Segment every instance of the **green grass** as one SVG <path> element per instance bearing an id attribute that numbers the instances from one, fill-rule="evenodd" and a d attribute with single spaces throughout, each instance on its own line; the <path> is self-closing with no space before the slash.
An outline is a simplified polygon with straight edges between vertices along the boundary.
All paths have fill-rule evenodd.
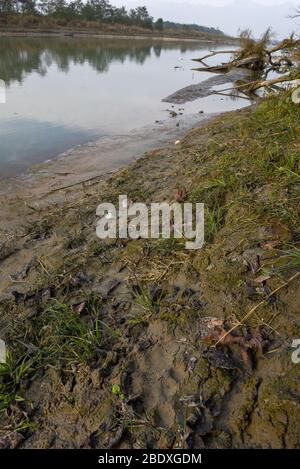
<path id="1" fill-rule="evenodd" d="M 136 305 L 141 308 L 142 312 L 137 314 L 133 318 L 128 320 L 128 324 L 132 325 L 136 325 L 144 323 L 148 321 L 154 313 L 158 312 L 163 295 L 159 295 L 156 299 L 152 299 L 151 294 L 145 288 L 141 287 L 138 291 L 133 292 Z"/>
<path id="2" fill-rule="evenodd" d="M 239 38 L 241 43 L 241 47 L 236 53 L 236 59 L 242 59 L 254 55 L 264 55 L 264 52 L 270 40 L 270 30 L 263 34 L 263 35 L 258 41 L 253 38 L 251 30 L 248 29 L 241 31 Z"/>
<path id="3" fill-rule="evenodd" d="M 137 305 L 141 306 L 143 310 L 153 313 L 156 311 L 159 304 L 159 301 L 154 302 L 152 299 L 150 295 L 146 290 L 142 288 L 140 292 L 135 293 L 135 301 Z"/>
<path id="4" fill-rule="evenodd" d="M 202 158 L 191 184 L 189 201 L 205 203 L 206 209 L 206 242 L 213 243 L 216 235 L 223 229 L 227 212 L 238 213 L 239 217 L 231 218 L 233 231 L 238 231 L 237 220 L 245 221 L 241 213 L 242 209 L 257 227 L 268 226 L 275 222 L 280 223 L 293 233 L 299 232 L 300 166 L 300 106 L 294 104 L 291 99 L 291 92 L 287 91 L 280 96 L 271 96 L 263 101 L 251 115 L 224 118 L 226 131 L 220 125 L 212 126 L 211 136 L 202 147 Z"/>
<path id="5" fill-rule="evenodd" d="M 163 239 L 153 240 L 149 242 L 149 245 L 153 253 L 157 254 L 163 257 L 173 255 L 175 251 L 176 252 L 181 252 L 184 248 L 184 241 L 180 239 L 172 238 L 168 239 Z"/>
<path id="6" fill-rule="evenodd" d="M 287 273 L 290 275 L 293 273 L 300 271 L 300 249 L 293 245 L 290 249 L 282 250 L 277 252 L 275 258 L 270 261 L 265 265 L 264 270 L 269 273 L 274 273 L 279 275 Z"/>
<path id="7" fill-rule="evenodd" d="M 226 208 L 217 206 L 211 209 L 207 208 L 205 210 L 205 242 L 209 243 L 213 241 L 216 234 L 217 234 L 224 223 L 226 212 Z"/>
<path id="8" fill-rule="evenodd" d="M 45 310 L 39 319 L 39 323 L 35 328 L 37 331 L 37 343 L 45 359 L 50 363 L 56 366 L 69 365 L 76 363 L 84 363 L 92 358 L 101 346 L 102 328 L 100 319 L 98 315 L 94 315 L 92 318 L 86 319 L 75 313 L 66 305 L 62 303 L 56 302 L 52 306 Z"/>
<path id="9" fill-rule="evenodd" d="M 100 351 L 106 339 L 116 340 L 119 336 L 117 332 L 104 322 L 101 317 L 102 299 L 92 294 L 86 294 L 85 306 L 83 314 L 78 314 L 68 305 L 57 300 L 52 300 L 46 308 L 35 318 L 31 322 L 26 331 L 13 331 L 11 349 L 8 353 L 6 363 L 0 365 L 0 411 L 6 410 L 11 405 L 22 400 L 22 381 L 34 376 L 40 368 L 51 366 L 60 369 L 72 369 L 72 365 L 89 364 L 94 360 L 98 360 L 101 355 Z"/>
<path id="10" fill-rule="evenodd" d="M 68 305 L 57 300 L 53 301 L 41 314 L 35 321 L 32 326 L 32 332 L 34 335 L 34 345 L 41 351 L 42 357 L 42 361 L 57 367 L 89 363 L 91 360 L 99 358 L 99 353 L 104 341 L 107 337 L 114 339 L 118 338 L 118 332 L 113 329 L 107 324 L 103 320 L 101 316 L 102 298 L 92 294 L 86 294 L 84 302 L 85 304 L 84 310 L 80 315 L 76 312 Z"/>
<path id="11" fill-rule="evenodd" d="M 228 193 L 232 192 L 236 185 L 236 179 L 235 175 L 227 171 L 222 168 L 223 175 L 219 176 L 215 175 L 216 171 L 215 167 L 212 175 L 209 171 L 207 174 L 208 179 L 205 183 L 195 187 L 192 191 L 190 197 L 191 202 L 196 203 L 205 203 L 205 243 L 212 243 L 216 234 L 219 232 L 224 223 L 227 210 L 226 200 Z"/>
<path id="12" fill-rule="evenodd" d="M 6 363 L 0 363 L 0 412 L 6 410 L 9 406 L 14 404 L 23 400 L 23 399 L 18 393 L 19 388 L 22 381 L 32 370 L 33 360 L 26 355 L 20 358 L 16 358 L 11 352 L 7 352 L 6 359 Z"/>

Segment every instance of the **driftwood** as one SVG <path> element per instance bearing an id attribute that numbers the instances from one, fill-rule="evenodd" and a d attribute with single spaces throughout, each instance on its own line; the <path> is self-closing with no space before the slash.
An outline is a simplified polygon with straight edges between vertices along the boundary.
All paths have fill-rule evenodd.
<path id="1" fill-rule="evenodd" d="M 228 51 L 225 51 L 224 50 L 220 51 L 212 51 L 208 54 L 207 55 L 202 57 L 203 58 L 196 58 L 191 60 L 198 62 L 202 62 L 206 59 L 217 55 L 220 54 L 224 55 L 227 54 L 233 54 L 236 52 L 232 50 Z"/>
<path id="2" fill-rule="evenodd" d="M 292 75 L 288 74 L 288 75 L 281 76 L 276 78 L 267 80 L 259 81 L 252 83 L 249 84 L 249 90 L 251 91 L 255 91 L 261 88 L 266 88 L 271 87 L 279 83 L 288 82 L 292 82 L 296 80 Z"/>
<path id="3" fill-rule="evenodd" d="M 203 64 L 205 66 L 193 69 L 196 71 L 218 73 L 227 73 L 232 70 L 239 69 L 245 69 L 252 72 L 252 78 L 257 78 L 254 80 L 250 78 L 243 83 L 236 83 L 235 87 L 230 89 L 220 90 L 221 94 L 234 89 L 248 95 L 262 88 L 269 89 L 281 90 L 280 83 L 293 82 L 300 77 L 299 65 L 295 56 L 295 51 L 300 58 L 300 40 L 296 39 L 292 36 L 288 39 L 286 39 L 272 47 L 267 47 L 267 43 L 266 38 L 268 33 L 266 33 L 264 41 L 256 43 L 253 39 L 248 39 L 248 48 L 235 51 L 223 50 L 225 51 L 212 51 L 203 57 L 195 59 L 194 60 Z M 227 62 L 212 66 L 207 65 L 203 60 L 221 54 L 229 54 L 233 54 L 231 60 Z M 267 79 L 268 75 L 272 71 L 280 74 L 274 78 Z"/>
<path id="4" fill-rule="evenodd" d="M 280 90 L 282 88 L 275 86 L 279 83 L 289 82 L 293 84 L 298 84 L 299 80 L 292 75 L 283 76 L 268 80 L 257 80 L 241 84 L 237 84 L 233 87 L 225 89 L 220 90 L 219 93 L 223 93 L 235 90 L 244 93 L 248 95 L 262 88 L 274 88 Z M 226 95 L 229 96 L 231 95 Z"/>
<path id="5" fill-rule="evenodd" d="M 261 63 L 261 59 L 260 57 L 256 55 L 257 56 L 252 56 L 239 60 L 233 60 L 233 61 L 216 66 L 207 66 L 199 68 L 193 69 L 193 70 L 197 71 L 222 72 L 226 72 L 233 68 L 246 68 L 252 70 L 257 70 L 261 69 L 262 64 Z"/>

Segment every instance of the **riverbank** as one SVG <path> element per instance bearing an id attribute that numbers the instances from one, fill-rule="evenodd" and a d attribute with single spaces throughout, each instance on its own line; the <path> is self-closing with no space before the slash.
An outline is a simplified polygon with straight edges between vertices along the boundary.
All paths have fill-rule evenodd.
<path id="1" fill-rule="evenodd" d="M 27 210 L 27 205 L 32 206 L 45 207 L 55 204 L 63 204 L 67 197 L 73 199 L 80 197 L 86 185 L 93 184 L 104 179 L 117 170 L 137 160 L 144 152 L 159 148 L 164 145 L 174 146 L 174 142 L 185 135 L 192 127 L 199 127 L 214 116 L 214 114 L 194 114 L 183 116 L 179 119 L 171 118 L 133 130 L 124 135 L 117 135 L 109 137 L 103 137 L 92 142 L 80 145 L 65 152 L 52 159 L 32 166 L 22 174 L 12 177 L 0 179 L 0 216 L 2 221 L 1 232 L 15 232 L 23 223 L 24 209 L 28 216 L 32 215 L 32 209 Z"/>
<path id="2" fill-rule="evenodd" d="M 2 330 L 11 351 L 7 365 L 3 367 L 0 397 L 2 435 L 0 441 L 2 447 L 61 448 L 297 448 L 300 440 L 299 366 L 292 362 L 292 342 L 300 337 L 299 218 L 299 125 L 300 109 L 287 94 L 282 98 L 270 98 L 258 106 L 222 115 L 187 134 L 178 144 L 148 152 L 143 158 L 105 178 L 88 181 L 73 198 L 71 187 L 62 193 L 65 200 L 48 205 L 19 198 L 18 214 L 22 219 L 17 230 L 2 233 L 0 292 Z M 181 240 L 99 240 L 95 233 L 97 205 L 103 201 L 117 203 L 119 193 L 136 202 L 186 201 L 206 203 L 206 246 L 198 251 L 187 251 Z M 6 327 L 14 318 L 14 327 Z"/>
<path id="3" fill-rule="evenodd" d="M 207 43 L 222 44 L 240 44 L 238 39 L 220 35 L 193 33 L 182 33 L 171 30 L 164 32 L 155 32 L 141 28 L 128 27 L 112 28 L 86 28 L 82 27 L 78 28 L 74 27 L 42 27 L 0 26 L 0 37 L 71 37 L 78 38 L 82 37 L 107 38 L 142 39 L 150 39 L 162 41 L 175 41 Z"/>

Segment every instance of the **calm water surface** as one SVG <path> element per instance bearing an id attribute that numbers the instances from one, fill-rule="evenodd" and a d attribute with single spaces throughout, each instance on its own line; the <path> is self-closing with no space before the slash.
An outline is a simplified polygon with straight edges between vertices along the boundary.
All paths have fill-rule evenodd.
<path id="1" fill-rule="evenodd" d="M 212 74 L 194 72 L 192 58 L 205 54 L 214 46 L 191 42 L 163 41 L 152 41 L 148 39 L 48 38 L 25 38 L 0 38 L 0 78 L 6 82 L 6 104 L 0 104 L 0 178 L 20 173 L 34 163 L 47 160 L 70 148 L 97 138 L 123 134 L 158 120 L 170 119 L 167 109 L 170 105 L 160 102 L 163 98 L 183 87 L 208 78 Z M 184 115 L 200 112 L 214 112 L 234 109 L 246 105 L 243 100 L 233 101 L 227 98 L 211 96 L 182 106 Z M 214 61 L 223 59 L 219 56 Z"/>

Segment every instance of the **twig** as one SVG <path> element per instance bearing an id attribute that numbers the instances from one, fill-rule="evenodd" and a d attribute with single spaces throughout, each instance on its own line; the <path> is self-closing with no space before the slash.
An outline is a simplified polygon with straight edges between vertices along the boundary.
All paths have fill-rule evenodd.
<path id="1" fill-rule="evenodd" d="M 296 81 L 296 77 L 295 79 L 293 78 L 289 75 L 283 75 L 285 76 L 275 78 L 270 80 L 264 80 L 262 81 L 258 80 L 247 83 L 240 84 L 230 88 L 220 90 L 219 92 L 223 92 L 235 90 L 239 89 L 248 88 L 247 92 L 248 91 L 254 91 L 262 87 L 273 85 L 284 82 L 292 81 Z"/>
<path id="2" fill-rule="evenodd" d="M 85 184 L 88 182 L 90 182 L 102 177 L 105 175 L 101 174 L 103 175 L 98 175 L 84 180 L 73 183 L 69 185 L 58 187 L 60 188 L 53 189 L 42 196 L 39 198 L 41 199 L 43 198 L 59 191 L 69 189 L 81 184 L 82 184 L 84 189 L 84 184 Z"/>
<path id="3" fill-rule="evenodd" d="M 243 99 L 251 101 L 251 99 L 249 97 L 236 95 L 224 93 L 218 91 L 214 91 L 213 94 L 229 97 L 234 98 Z"/>
<path id="4" fill-rule="evenodd" d="M 221 50 L 223 51 L 212 51 L 208 54 L 207 55 L 200 58 L 194 59 L 191 60 L 198 62 L 201 62 L 206 59 L 214 56 L 220 54 L 232 54 L 236 52 L 236 51 L 231 50 L 229 51 L 225 51 Z"/>
<path id="5" fill-rule="evenodd" d="M 275 294 L 283 288 L 287 286 L 294 280 L 300 276 L 300 272 L 298 272 L 293 276 L 285 283 L 277 288 L 267 296 L 264 300 L 259 303 L 253 308 L 236 324 L 217 341 L 215 345 L 216 346 L 220 343 L 238 327 L 242 325 L 259 307 L 263 305 Z"/>

